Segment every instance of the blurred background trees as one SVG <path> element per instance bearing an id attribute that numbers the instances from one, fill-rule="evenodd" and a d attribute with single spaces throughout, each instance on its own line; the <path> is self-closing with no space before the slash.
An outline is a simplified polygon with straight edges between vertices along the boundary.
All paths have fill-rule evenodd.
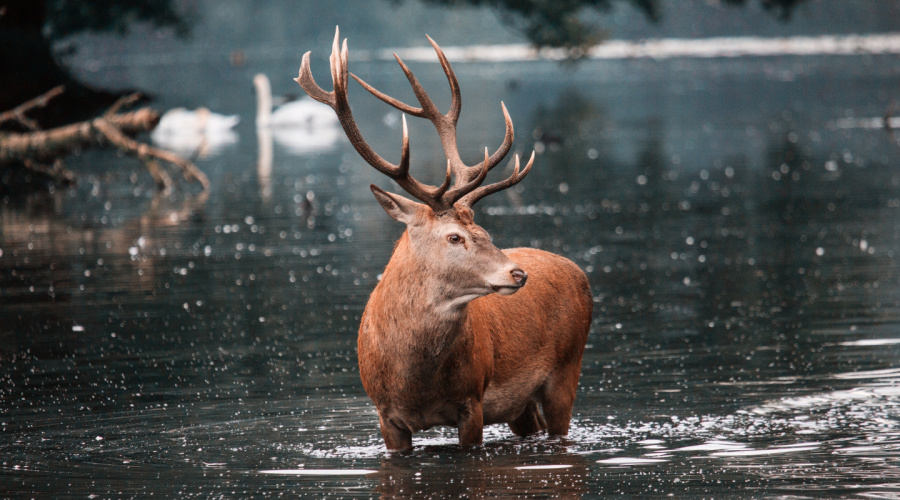
<path id="1" fill-rule="evenodd" d="M 70 76 L 62 61 L 78 48 L 63 41 L 69 37 L 86 32 L 126 34 L 137 26 L 170 30 L 180 37 L 189 36 L 197 15 L 198 3 L 181 0 L 112 0 L 101 2 L 86 2 L 78 0 L 0 0 L 0 89 L 0 110 L 9 109 L 60 84 L 66 84 L 66 92 L 54 106 L 41 111 L 50 124 L 82 118 L 111 103 L 121 92 L 115 94 L 84 86 Z M 537 47 L 562 47 L 572 49 L 575 56 L 581 48 L 602 42 L 605 37 L 603 30 L 597 26 L 597 19 L 619 8 L 633 8 L 653 23 L 664 15 L 659 0 L 417 0 L 422 3 L 450 8 L 489 8 L 507 25 Z M 740 6 L 756 4 L 783 20 L 790 19 L 792 10 L 807 0 L 709 0 L 709 6 L 727 5 Z M 415 0 L 391 0 L 386 5 L 410 2 Z M 56 116 L 64 109 L 67 116 Z"/>
<path id="2" fill-rule="evenodd" d="M 191 13 L 177 6 L 177 0 L 126 0 L 95 2 L 85 2 L 77 0 L 0 0 L 0 105 L 0 110 L 9 109 L 60 84 L 66 85 L 66 92 L 54 106 L 41 111 L 46 119 L 56 123 L 73 117 L 56 116 L 53 110 L 78 108 L 75 114 L 89 113 L 112 102 L 116 96 L 100 90 L 87 88 L 71 78 L 59 61 L 72 47 L 54 47 L 54 43 L 66 37 L 83 32 L 111 32 L 124 35 L 137 23 L 147 23 L 154 26 L 171 28 L 183 36 L 190 33 Z"/>
<path id="3" fill-rule="evenodd" d="M 630 5 L 647 16 L 651 21 L 658 21 L 661 15 L 658 0 L 421 0 L 426 3 L 450 6 L 491 6 L 503 20 L 524 34 L 530 42 L 537 46 L 576 48 L 592 45 L 601 42 L 603 38 L 602 34 L 590 21 L 591 16 L 606 14 L 618 5 Z M 806 0 L 758 0 L 763 8 L 777 14 L 781 19 L 788 20 L 794 8 Z M 747 0 L 723 0 L 726 4 L 741 6 L 747 3 Z"/>

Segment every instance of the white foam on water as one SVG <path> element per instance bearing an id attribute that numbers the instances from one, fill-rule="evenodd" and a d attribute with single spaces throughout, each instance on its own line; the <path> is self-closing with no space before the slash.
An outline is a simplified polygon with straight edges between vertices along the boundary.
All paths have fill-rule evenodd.
<path id="1" fill-rule="evenodd" d="M 900 344 L 900 338 L 888 338 L 886 339 L 867 339 L 852 341 L 842 342 L 838 345 L 845 346 L 883 346 Z M 898 118 L 896 127 L 900 127 L 900 118 Z M 883 128 L 881 127 L 873 127 L 876 128 Z M 894 126 L 892 123 L 892 129 Z"/>
<path id="2" fill-rule="evenodd" d="M 263 470 L 257 471 L 261 474 L 274 475 L 309 476 L 352 476 L 374 474 L 378 470 L 366 469 L 278 469 L 274 470 Z"/>
<path id="3" fill-rule="evenodd" d="M 841 373 L 835 375 L 835 378 L 842 379 L 863 379 L 882 378 L 900 376 L 900 368 L 890 368 L 892 369 L 873 370 Z"/>
<path id="4" fill-rule="evenodd" d="M 744 450 L 748 448 L 748 444 L 726 441 L 712 440 L 702 444 L 682 447 L 673 449 L 672 451 L 679 451 L 683 452 L 688 451 L 727 451 Z"/>
<path id="5" fill-rule="evenodd" d="M 656 458 L 647 458 L 625 457 L 617 457 L 613 458 L 597 460 L 597 463 L 612 465 L 646 465 L 666 462 L 667 460 Z"/>
<path id="6" fill-rule="evenodd" d="M 550 464 L 548 465 L 520 466 L 514 468 L 517 470 L 548 470 L 565 469 L 573 466 L 569 464 Z"/>
<path id="7" fill-rule="evenodd" d="M 314 449 L 307 452 L 309 456 L 317 458 L 376 458 L 384 455 L 388 451 L 382 441 L 376 444 L 359 446 L 337 446 L 333 448 L 323 449 Z"/>
<path id="8" fill-rule="evenodd" d="M 816 450 L 820 446 L 791 446 L 789 447 L 763 449 L 754 449 L 730 451 L 724 451 L 711 453 L 711 456 L 720 457 L 744 457 L 765 456 Z"/>
<path id="9" fill-rule="evenodd" d="M 883 448 L 880 446 L 876 446 L 873 445 L 869 446 L 855 446 L 847 447 L 836 450 L 832 452 L 833 454 L 844 455 L 870 455 L 874 453 L 879 453 L 883 451 Z"/>

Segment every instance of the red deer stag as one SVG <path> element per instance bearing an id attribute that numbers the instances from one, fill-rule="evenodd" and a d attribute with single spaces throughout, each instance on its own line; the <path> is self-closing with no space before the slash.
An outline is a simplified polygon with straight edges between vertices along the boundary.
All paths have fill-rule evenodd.
<path id="1" fill-rule="evenodd" d="M 353 78 L 375 96 L 404 113 L 430 120 L 437 129 L 449 164 L 442 186 L 424 185 L 409 174 L 409 145 L 405 114 L 400 164 L 392 164 L 375 153 L 362 137 L 352 115 L 348 100 L 348 51 L 346 38 L 341 48 L 337 31 L 330 60 L 334 90 L 328 93 L 317 85 L 310 72 L 309 51 L 304 56 L 297 81 L 311 97 L 332 107 L 356 151 L 377 170 L 391 178 L 421 204 L 371 185 L 374 195 L 387 214 L 407 226 L 365 308 L 358 336 L 359 367 L 363 386 L 377 408 L 383 438 L 388 450 L 410 450 L 414 432 L 440 425 L 457 426 L 461 445 L 482 444 L 484 424 L 507 423 L 515 434 L 523 436 L 546 429 L 550 435 L 567 435 L 581 368 L 581 360 L 591 322 L 593 302 L 586 276 L 574 263 L 558 255 L 531 248 L 498 250 L 484 229 L 474 223 L 472 207 L 480 198 L 510 187 L 522 180 L 531 168 L 535 153 L 522 171 L 516 155 L 514 172 L 506 180 L 481 186 L 488 172 L 505 158 L 513 142 L 513 124 L 503 103 L 506 137 L 497 151 L 475 166 L 466 166 L 457 149 L 456 128 L 461 106 L 459 84 L 441 48 L 429 37 L 448 79 L 453 99 L 448 114 L 441 114 L 407 66 L 395 55 L 422 107 L 413 107 L 380 92 L 352 74 Z"/>

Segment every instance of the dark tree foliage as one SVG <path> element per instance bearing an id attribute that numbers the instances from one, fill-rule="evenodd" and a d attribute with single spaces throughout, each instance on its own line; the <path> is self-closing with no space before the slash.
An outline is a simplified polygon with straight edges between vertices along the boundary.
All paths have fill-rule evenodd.
<path id="1" fill-rule="evenodd" d="M 82 32 L 109 32 L 124 34 L 136 23 L 143 22 L 159 27 L 170 27 L 180 35 L 187 35 L 192 21 L 191 14 L 177 9 L 176 0 L 113 0 L 95 1 L 73 0 L 0 0 L 0 110 L 9 109 L 60 84 L 67 86 L 64 95 L 54 101 L 55 106 L 38 111 L 48 115 L 62 109 L 77 114 L 88 114 L 95 107 L 108 106 L 117 95 L 87 88 L 72 79 L 60 64 L 52 48 L 52 41 Z M 51 122 L 59 122 L 65 118 L 49 116 Z"/>
<path id="2" fill-rule="evenodd" d="M 191 30 L 187 13 L 179 11 L 174 0 L 136 0 L 89 2 L 81 0 L 46 0 L 47 8 L 46 28 L 51 37 L 60 38 L 84 31 L 103 32 L 112 32 L 118 34 L 126 34 L 131 26 L 139 22 L 149 23 L 155 26 L 172 28 L 181 36 L 187 36 Z"/>
<path id="3" fill-rule="evenodd" d="M 765 10 L 775 12 L 779 18 L 786 21 L 790 19 L 793 9 L 808 0 L 759 0 L 760 3 Z M 725 2 L 729 4 L 742 6 L 747 3 L 747 0 L 725 0 Z"/>
<path id="4" fill-rule="evenodd" d="M 600 13 L 607 13 L 617 4 L 630 4 L 641 10 L 649 19 L 656 21 L 659 17 L 657 0 L 421 0 L 425 3 L 438 4 L 448 6 L 486 6 L 491 7 L 502 16 L 505 21 L 524 33 L 531 42 L 537 46 L 576 48 L 600 42 L 599 33 L 589 24 L 585 23 L 581 18 L 582 14 L 590 10 Z"/>
<path id="5" fill-rule="evenodd" d="M 190 13 L 180 11 L 176 6 L 175 0 L 141 0 L 95 1 L 91 2 L 80 0 L 0 0 L 0 28 L 29 33 L 40 33 L 42 36 L 57 39 L 86 31 L 125 34 L 133 24 L 140 22 L 148 23 L 158 27 L 171 27 L 180 35 L 184 36 L 190 33 Z"/>
<path id="6" fill-rule="evenodd" d="M 577 49 L 598 43 L 601 37 L 599 31 L 586 20 L 584 14 L 592 11 L 599 14 L 607 13 L 617 5 L 630 5 L 642 12 L 652 21 L 658 21 L 661 15 L 658 0 L 421 0 L 426 3 L 450 6 L 485 6 L 493 8 L 507 22 L 523 33 L 537 47 L 562 47 L 572 49 Z M 794 8 L 807 0 L 758 0 L 765 10 L 774 12 L 783 20 L 788 20 Z M 740 6 L 746 4 L 748 0 L 724 0 L 726 4 Z"/>

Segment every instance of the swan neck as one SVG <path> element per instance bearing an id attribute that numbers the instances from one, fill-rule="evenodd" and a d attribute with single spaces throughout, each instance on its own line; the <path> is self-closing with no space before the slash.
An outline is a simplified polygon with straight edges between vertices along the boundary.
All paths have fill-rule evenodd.
<path id="1" fill-rule="evenodd" d="M 269 125 L 271 121 L 272 103 L 271 87 L 268 78 L 263 75 L 258 75 L 254 80 L 254 84 L 256 89 L 257 99 L 257 117 L 256 121 L 258 126 L 264 126 Z"/>

